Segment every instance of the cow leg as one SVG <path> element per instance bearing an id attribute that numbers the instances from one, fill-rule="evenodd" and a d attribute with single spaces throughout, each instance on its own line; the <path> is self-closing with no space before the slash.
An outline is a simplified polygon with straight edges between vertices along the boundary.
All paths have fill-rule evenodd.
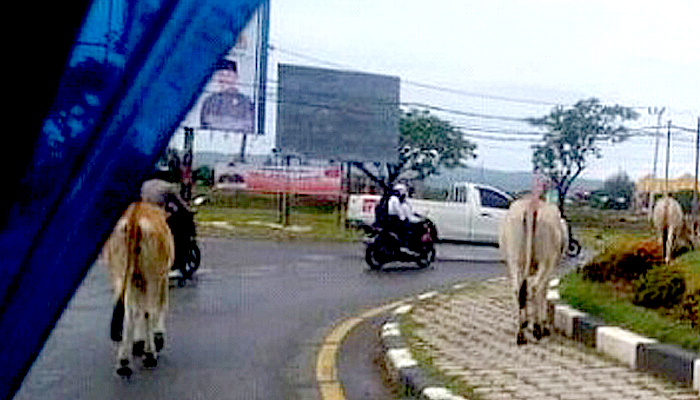
<path id="1" fill-rule="evenodd" d="M 169 305 L 169 283 L 167 279 L 162 279 L 160 285 L 158 307 L 156 324 L 154 328 L 154 343 L 156 352 L 160 352 L 164 346 L 165 334 L 165 320 Z"/>
<path id="2" fill-rule="evenodd" d="M 152 368 L 157 366 L 157 362 L 156 349 L 153 331 L 153 327 L 154 323 L 157 319 L 157 315 L 155 315 L 153 307 L 149 307 L 145 313 L 144 311 L 145 340 L 145 350 L 143 363 L 144 367 L 148 368 Z"/>
<path id="3" fill-rule="evenodd" d="M 528 291 L 528 287 L 527 280 L 523 280 L 519 288 L 517 295 L 517 299 L 519 311 L 517 340 L 517 345 L 523 345 L 527 343 L 524 332 L 527 327 L 528 323 L 527 303 Z"/>
<path id="4" fill-rule="evenodd" d="M 666 252 L 666 258 L 665 260 L 666 264 L 669 264 L 672 257 L 673 252 L 674 248 L 674 242 L 676 238 L 677 233 L 674 225 L 669 226 L 667 245 L 668 248 Z"/>
<path id="5" fill-rule="evenodd" d="M 661 233 L 661 250 L 663 251 L 664 261 L 667 265 L 671 257 L 669 250 L 670 245 L 671 231 L 668 226 L 664 226 L 664 227 Z"/>
<path id="6" fill-rule="evenodd" d="M 533 329 L 533 334 L 537 340 L 550 335 L 548 316 L 548 307 L 546 299 L 546 292 L 547 286 L 545 280 L 539 280 L 535 289 L 534 297 L 535 309 L 535 315 L 534 319 L 535 321 Z"/>
<path id="7" fill-rule="evenodd" d="M 124 302 L 125 310 L 123 320 L 123 332 L 122 339 L 119 343 L 117 354 L 117 374 L 121 376 L 128 377 L 133 373 L 130 364 L 132 359 L 131 352 L 133 343 L 134 331 L 134 326 L 132 304 L 131 299 L 125 297 Z"/>
<path id="8" fill-rule="evenodd" d="M 549 271 L 556 265 L 556 259 L 546 259 L 539 263 L 536 274 L 531 281 L 532 289 L 532 294 L 534 306 L 534 317 L 533 334 L 537 340 L 549 335 L 548 316 L 546 297 L 546 292 L 548 285 L 547 279 L 549 275 Z"/>

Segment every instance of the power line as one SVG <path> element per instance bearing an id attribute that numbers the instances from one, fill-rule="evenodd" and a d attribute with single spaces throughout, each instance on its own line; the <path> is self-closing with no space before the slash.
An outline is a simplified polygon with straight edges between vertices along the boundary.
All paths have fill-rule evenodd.
<path id="1" fill-rule="evenodd" d="M 483 135 L 468 133 L 463 133 L 463 136 L 474 139 L 480 139 L 493 141 L 508 142 L 522 142 L 537 143 L 541 141 L 536 139 L 522 138 L 508 138 L 491 136 Z"/>
<path id="2" fill-rule="evenodd" d="M 451 88 L 410 80 L 402 79 L 401 82 L 410 85 L 427 89 L 477 98 L 502 101 L 525 104 L 555 106 L 564 104 L 556 102 L 541 101 L 532 99 L 526 99 L 503 96 L 492 95 Z M 350 66 L 326 60 L 317 57 L 305 55 L 300 53 L 282 49 L 275 45 L 269 45 L 268 49 L 291 55 L 298 58 L 305 59 L 324 64 L 347 69 L 354 69 Z"/>

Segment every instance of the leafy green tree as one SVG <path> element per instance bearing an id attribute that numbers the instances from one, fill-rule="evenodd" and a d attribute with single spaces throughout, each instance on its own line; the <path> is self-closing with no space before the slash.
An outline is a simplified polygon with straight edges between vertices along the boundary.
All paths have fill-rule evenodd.
<path id="1" fill-rule="evenodd" d="M 558 193 L 559 208 L 563 216 L 563 206 L 566 195 L 572 184 L 585 168 L 590 157 L 602 158 L 600 143 L 605 142 L 618 143 L 623 141 L 629 137 L 629 131 L 624 125 L 625 121 L 637 119 L 638 115 L 633 109 L 617 105 L 611 106 L 602 105 L 597 98 L 578 101 L 573 107 L 567 108 L 560 106 L 555 107 L 549 114 L 541 118 L 533 118 L 528 120 L 532 125 L 545 128 L 547 132 L 543 136 L 543 143 L 534 145 L 533 163 L 535 170 L 548 178 L 554 185 Z"/>
<path id="2" fill-rule="evenodd" d="M 388 174 L 386 180 L 379 178 L 366 169 L 362 163 L 355 164 L 369 176 L 385 188 L 389 188 L 400 178 L 408 180 L 421 180 L 432 174 L 437 174 L 439 167 L 453 168 L 458 167 L 466 167 L 468 161 L 476 157 L 475 150 L 477 145 L 464 138 L 460 129 L 449 122 L 432 115 L 426 110 L 412 109 L 408 111 L 402 111 L 399 128 L 398 162 L 386 164 Z"/>

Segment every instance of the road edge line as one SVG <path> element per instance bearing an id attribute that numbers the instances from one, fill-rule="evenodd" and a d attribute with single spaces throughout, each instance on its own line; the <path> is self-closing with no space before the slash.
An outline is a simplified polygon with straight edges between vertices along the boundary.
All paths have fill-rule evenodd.
<path id="1" fill-rule="evenodd" d="M 338 379 L 337 372 L 337 359 L 339 349 L 348 333 L 356 326 L 360 323 L 404 304 L 406 300 L 400 300 L 359 313 L 359 316 L 347 318 L 336 324 L 332 331 L 324 339 L 317 354 L 316 371 L 316 381 L 321 400 L 346 400 L 342 385 Z"/>

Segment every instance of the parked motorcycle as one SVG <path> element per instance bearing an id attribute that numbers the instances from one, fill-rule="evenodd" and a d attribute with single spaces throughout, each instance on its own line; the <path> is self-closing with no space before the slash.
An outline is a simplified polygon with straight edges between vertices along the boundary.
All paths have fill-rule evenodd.
<path id="1" fill-rule="evenodd" d="M 572 230 L 570 222 L 566 220 L 568 236 L 568 244 L 566 252 L 567 256 L 572 257 L 576 257 L 580 254 L 581 250 L 581 245 L 573 236 Z"/>
<path id="2" fill-rule="evenodd" d="M 379 270 L 384 264 L 395 261 L 410 262 L 416 262 L 420 268 L 427 268 L 435 259 L 435 243 L 437 240 L 437 232 L 433 223 L 427 219 L 415 224 L 407 239 L 408 249 L 402 249 L 402 242 L 397 233 L 385 228 L 376 225 L 372 226 L 366 226 L 365 231 L 370 235 L 366 243 L 366 249 L 365 260 L 372 270 Z"/>
<path id="3" fill-rule="evenodd" d="M 201 253 L 196 238 L 196 227 L 194 219 L 195 212 L 182 208 L 171 213 L 168 219 L 168 223 L 173 233 L 175 244 L 175 261 L 171 270 L 180 272 L 179 282 L 182 287 L 187 279 L 190 279 L 199 267 L 201 260 Z M 199 196 L 193 200 L 193 205 L 197 206 L 203 204 L 207 199 L 203 196 Z"/>

